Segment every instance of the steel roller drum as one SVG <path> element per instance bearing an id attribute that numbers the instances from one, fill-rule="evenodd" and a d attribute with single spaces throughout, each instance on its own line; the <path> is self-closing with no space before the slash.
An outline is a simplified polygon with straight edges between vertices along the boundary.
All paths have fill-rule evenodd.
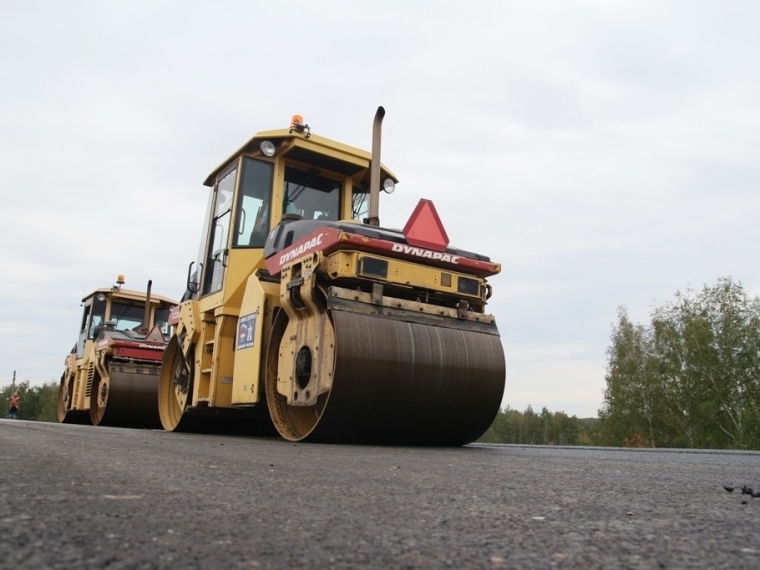
<path id="1" fill-rule="evenodd" d="M 356 313 L 332 308 L 330 313 L 335 332 L 335 366 L 332 387 L 310 411 L 311 421 L 302 407 L 288 405 L 282 397 L 270 398 L 270 406 L 274 405 L 275 424 L 284 428 L 286 438 L 300 441 L 404 445 L 459 446 L 474 441 L 488 429 L 500 406 L 505 382 L 505 364 L 503 350 L 495 324 L 473 331 L 451 318 L 445 326 Z"/>
<path id="2" fill-rule="evenodd" d="M 92 389 L 90 412 L 92 421 L 95 425 L 138 428 L 162 429 L 158 411 L 158 393 L 159 367 L 142 365 L 133 366 L 111 362 L 108 367 L 109 379 L 96 381 Z"/>

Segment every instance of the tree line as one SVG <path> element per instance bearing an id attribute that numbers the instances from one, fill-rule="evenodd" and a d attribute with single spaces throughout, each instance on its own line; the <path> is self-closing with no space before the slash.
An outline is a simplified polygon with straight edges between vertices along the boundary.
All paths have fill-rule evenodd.
<path id="1" fill-rule="evenodd" d="M 499 411 L 490 427 L 478 441 L 482 443 L 497 443 L 539 445 L 593 445 L 596 438 L 597 423 L 595 418 L 580 419 L 575 416 L 569 416 L 563 412 L 551 412 L 544 406 L 539 414 L 529 405 L 525 411 L 521 412 L 508 406 L 504 409 Z"/>

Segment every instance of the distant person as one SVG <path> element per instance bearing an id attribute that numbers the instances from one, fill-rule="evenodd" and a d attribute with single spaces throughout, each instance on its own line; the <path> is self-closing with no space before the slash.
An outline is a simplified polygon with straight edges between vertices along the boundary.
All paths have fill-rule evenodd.
<path id="1" fill-rule="evenodd" d="M 19 397 L 15 391 L 9 399 L 10 403 L 9 415 L 10 419 L 16 419 L 17 414 L 19 407 Z"/>

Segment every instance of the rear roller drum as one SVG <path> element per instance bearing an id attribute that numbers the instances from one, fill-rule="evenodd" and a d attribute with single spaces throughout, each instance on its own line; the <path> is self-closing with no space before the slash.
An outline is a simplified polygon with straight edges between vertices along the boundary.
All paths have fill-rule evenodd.
<path id="1" fill-rule="evenodd" d="M 159 416 L 163 428 L 168 431 L 180 430 L 183 418 L 191 392 L 192 374 L 191 364 L 187 363 L 182 353 L 178 338 L 174 336 L 170 341 L 165 351 L 159 379 L 158 402 Z"/>
<path id="2" fill-rule="evenodd" d="M 56 410 L 58 422 L 72 424 L 91 424 L 89 411 L 85 410 L 70 410 L 73 395 L 74 377 L 62 378 L 58 393 Z"/>
<path id="3" fill-rule="evenodd" d="M 71 384 L 70 380 L 66 379 L 65 375 L 61 380 L 57 397 L 57 418 L 59 422 L 64 423 L 68 409 L 70 399 L 69 388 Z"/>
<path id="4" fill-rule="evenodd" d="M 181 352 L 178 337 L 173 337 L 166 349 L 159 379 L 158 407 L 161 424 L 168 431 L 203 433 L 261 435 L 270 436 L 276 434 L 266 407 L 248 408 L 212 408 L 191 406 L 193 385 L 192 379 L 193 373 L 192 361 L 185 359 Z"/>

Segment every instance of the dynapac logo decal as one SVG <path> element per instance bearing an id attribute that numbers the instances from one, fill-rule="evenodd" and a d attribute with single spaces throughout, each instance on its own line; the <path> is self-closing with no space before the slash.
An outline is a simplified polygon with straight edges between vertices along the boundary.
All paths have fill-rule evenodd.
<path id="1" fill-rule="evenodd" d="M 292 249 L 281 255 L 279 262 L 282 265 L 293 259 L 297 258 L 304 253 L 322 244 L 323 233 L 320 234 L 299 246 Z"/>
<path id="2" fill-rule="evenodd" d="M 449 254 L 440 252 L 435 252 L 425 249 L 402 244 L 394 243 L 392 247 L 392 251 L 434 260 L 438 260 L 454 264 L 459 264 L 459 256 L 453 256 Z"/>

